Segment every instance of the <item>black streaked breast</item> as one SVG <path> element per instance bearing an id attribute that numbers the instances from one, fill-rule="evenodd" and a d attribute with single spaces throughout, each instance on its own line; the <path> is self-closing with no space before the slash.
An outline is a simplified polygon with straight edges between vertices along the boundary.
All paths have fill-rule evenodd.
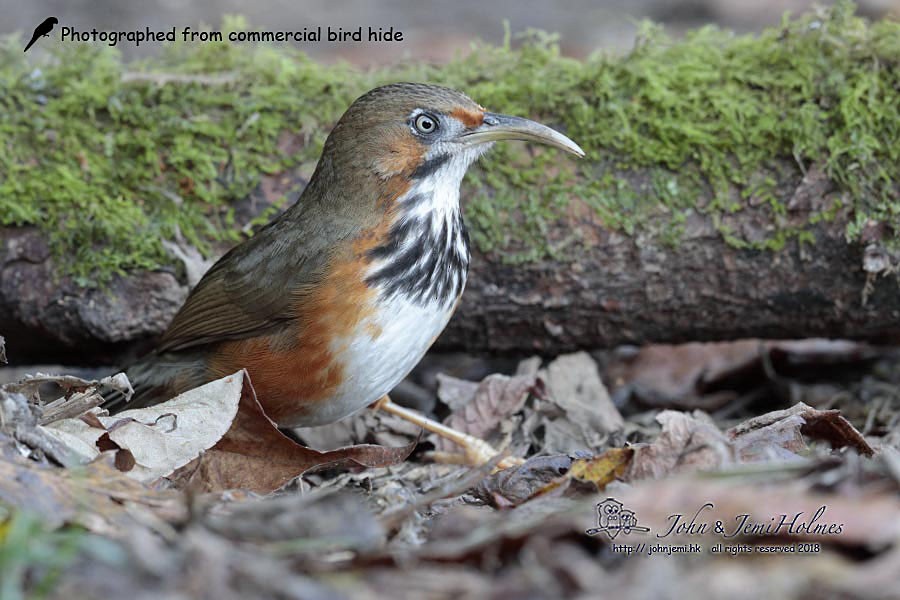
<path id="1" fill-rule="evenodd" d="M 406 299 L 420 305 L 428 305 L 437 302 L 444 304 L 453 304 L 464 289 L 469 263 L 469 237 L 460 211 L 427 211 L 424 215 L 414 214 L 410 207 L 430 200 L 421 194 L 404 200 L 405 211 L 391 227 L 386 241 L 368 252 L 369 258 L 380 263 L 379 267 L 367 277 L 366 282 L 370 287 L 380 287 L 386 295 L 402 294 Z"/>

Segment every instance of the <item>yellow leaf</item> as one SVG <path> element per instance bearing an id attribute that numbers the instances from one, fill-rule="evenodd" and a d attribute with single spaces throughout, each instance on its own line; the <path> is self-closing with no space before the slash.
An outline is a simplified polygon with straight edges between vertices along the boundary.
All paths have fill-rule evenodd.
<path id="1" fill-rule="evenodd" d="M 564 485 L 568 485 L 571 480 L 575 480 L 594 484 L 598 490 L 602 490 L 608 484 L 623 474 L 630 464 L 634 454 L 634 448 L 612 448 L 600 455 L 589 458 L 577 459 L 573 461 L 571 466 L 566 474 L 551 481 L 542 487 L 533 497 L 546 494 Z"/>
<path id="2" fill-rule="evenodd" d="M 603 489 L 607 484 L 624 474 L 633 457 L 635 451 L 631 448 L 612 448 L 600 455 L 589 458 L 575 460 L 567 474 L 569 478 L 581 481 L 594 483 L 598 489 Z"/>

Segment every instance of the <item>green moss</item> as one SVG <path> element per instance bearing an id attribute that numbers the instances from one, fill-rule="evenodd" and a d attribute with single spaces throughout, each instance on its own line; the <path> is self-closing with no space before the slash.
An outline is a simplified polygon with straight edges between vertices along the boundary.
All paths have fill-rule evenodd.
<path id="1" fill-rule="evenodd" d="M 482 249 L 500 253 L 512 262 L 568 252 L 579 239 L 547 240 L 546 231 L 576 196 L 607 225 L 631 234 L 641 230 L 674 244 L 690 211 L 725 214 L 762 204 L 775 225 L 769 240 L 747 240 L 721 226 L 722 237 L 737 246 L 770 249 L 809 235 L 806 227 L 786 224 L 777 186 L 797 181 L 802 170 L 817 164 L 840 188 L 853 217 L 847 235 L 853 239 L 868 220 L 895 222 L 900 211 L 897 190 L 900 171 L 900 24 L 891 20 L 870 24 L 855 15 L 853 5 L 840 2 L 837 7 L 784 22 L 756 36 L 740 36 L 708 26 L 674 42 L 657 27 L 646 24 L 634 49 L 625 56 L 595 55 L 583 61 L 561 57 L 554 37 L 536 31 L 522 34 L 518 48 L 482 46 L 446 65 L 406 64 L 365 72 L 345 65 L 320 65 L 291 47 L 221 43 L 173 44 L 158 59 L 124 66 L 114 48 L 60 43 L 52 56 L 37 66 L 24 58 L 17 38 L 0 49 L 0 224 L 35 224 L 49 232 L 53 249 L 72 273 L 86 282 L 131 268 L 154 266 L 167 261 L 160 242 L 180 232 L 203 251 L 214 241 L 237 239 L 231 207 L 258 184 L 262 174 L 311 169 L 330 126 L 354 97 L 377 84 L 398 80 L 424 80 L 461 88 L 492 110 L 529 115 L 566 130 L 587 152 L 589 160 L 575 163 L 553 151 L 503 144 L 469 175 L 468 188 L 481 187 L 467 208 L 475 240 Z M 285 132 L 298 133 L 312 141 L 297 155 L 279 151 L 279 140 Z M 125 71 L 196 76 L 174 84 L 122 77 Z M 230 18 L 222 25 L 224 30 L 247 28 L 242 19 Z M 811 222 L 834 217 L 837 207 L 827 215 L 813 215 Z"/>

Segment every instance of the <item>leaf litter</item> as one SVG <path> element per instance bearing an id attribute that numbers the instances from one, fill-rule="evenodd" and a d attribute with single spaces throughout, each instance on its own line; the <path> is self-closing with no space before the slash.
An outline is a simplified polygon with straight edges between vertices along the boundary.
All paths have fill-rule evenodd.
<path id="1" fill-rule="evenodd" d="M 522 362 L 515 374 L 491 374 L 479 383 L 439 376 L 434 410 L 444 423 L 481 437 L 526 461 L 521 466 L 493 473 L 491 464 L 476 468 L 433 462 L 455 448 L 392 416 L 368 409 L 332 425 L 283 434 L 262 411 L 246 373 L 237 373 L 158 406 L 107 416 L 99 408 L 99 390 L 111 386 L 127 392 L 127 381 L 43 376 L 0 386 L 0 572 L 24 544 L 44 548 L 58 531 L 79 539 L 63 565 L 50 596 L 337 598 L 487 596 L 555 597 L 598 593 L 628 597 L 714 597 L 753 589 L 750 597 L 828 597 L 894 598 L 900 595 L 900 394 L 895 393 L 897 359 L 870 347 L 811 341 L 777 345 L 739 343 L 737 347 L 652 347 L 640 351 L 659 360 L 650 364 L 628 352 L 595 357 L 585 353 Z M 820 551 L 803 556 L 704 554 L 645 561 L 613 550 L 622 539 L 584 533 L 597 530 L 597 503 L 612 497 L 655 533 L 668 531 L 677 512 L 686 523 L 703 506 L 703 522 L 721 521 L 736 532 L 726 543 L 754 548 L 785 542 L 816 544 Z M 841 535 L 828 535 L 813 527 L 774 536 L 759 532 L 773 517 L 816 514 L 821 522 L 841 523 Z M 45 564 L 19 564 L 18 592 L 51 573 Z M 815 370 L 858 369 L 866 363 L 865 377 L 845 380 L 830 376 L 826 395 Z M 8 532 L 27 517 L 41 534 L 26 543 Z M 46 402 L 41 395 L 48 382 L 60 387 L 63 397 Z M 689 539 L 711 545 L 722 540 L 706 530 Z M 662 393 L 645 394 L 653 379 L 668 382 Z M 758 529 L 739 530 L 738 515 Z M 758 572 L 748 589 L 746 564 Z"/>

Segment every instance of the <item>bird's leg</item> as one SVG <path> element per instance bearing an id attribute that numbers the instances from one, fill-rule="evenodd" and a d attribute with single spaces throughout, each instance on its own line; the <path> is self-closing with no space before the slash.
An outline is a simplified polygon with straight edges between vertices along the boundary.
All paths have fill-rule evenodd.
<path id="1" fill-rule="evenodd" d="M 479 438 L 446 426 L 415 411 L 393 403 L 386 394 L 370 406 L 379 409 L 406 420 L 442 437 L 449 440 L 462 447 L 463 453 L 459 454 L 441 453 L 435 453 L 435 456 L 445 462 L 465 463 L 474 466 L 480 466 L 486 463 L 499 453 L 490 444 Z M 516 457 L 506 457 L 497 463 L 497 469 L 505 469 L 522 464 L 523 460 Z"/>

